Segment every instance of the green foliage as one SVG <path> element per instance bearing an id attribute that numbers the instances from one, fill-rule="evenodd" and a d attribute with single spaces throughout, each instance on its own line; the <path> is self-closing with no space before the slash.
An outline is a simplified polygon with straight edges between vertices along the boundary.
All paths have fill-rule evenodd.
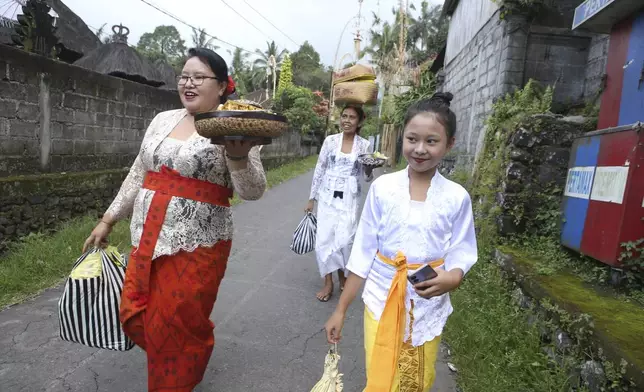
<path id="1" fill-rule="evenodd" d="M 256 49 L 255 55 L 257 56 L 253 64 L 253 69 L 259 78 L 264 78 L 267 72 L 267 68 L 271 67 L 271 56 L 275 57 L 275 63 L 279 70 L 279 67 L 288 51 L 286 49 L 280 50 L 277 44 L 273 41 L 267 42 L 267 46 L 266 50 Z"/>
<path id="2" fill-rule="evenodd" d="M 293 74 L 293 84 L 308 88 L 314 91 L 322 91 L 324 95 L 329 96 L 330 92 L 331 70 L 324 68 L 320 61 L 320 55 L 307 40 L 299 49 L 299 50 L 291 55 Z"/>
<path id="3" fill-rule="evenodd" d="M 544 92 L 536 83 L 530 80 L 523 89 L 517 91 L 513 94 L 508 94 L 503 98 L 498 100 L 494 105 L 494 113 L 487 121 L 487 125 L 492 129 L 500 129 L 507 126 L 517 125 L 519 120 L 531 115 L 548 112 L 551 108 L 554 91 L 552 87 L 547 87 Z"/>
<path id="4" fill-rule="evenodd" d="M 459 370 L 458 377 L 459 388 L 464 392 L 519 391 L 539 391 L 566 392 L 570 391 L 568 371 L 572 368 L 567 364 L 563 367 L 554 365 L 542 351 L 540 333 L 536 325 L 529 325 L 526 321 L 528 314 L 516 306 L 509 293 L 513 290 L 513 286 L 506 280 L 501 270 L 492 260 L 493 249 L 479 233 L 479 250 L 480 260 L 467 275 L 462 286 L 449 295 L 455 310 L 450 317 L 443 335 L 452 350 L 454 363 Z"/>
<path id="5" fill-rule="evenodd" d="M 209 36 L 206 32 L 206 30 L 202 28 L 198 29 L 192 28 L 192 43 L 193 47 L 200 48 L 206 48 L 215 51 L 220 47 L 214 44 L 214 38 L 209 37 Z"/>
<path id="6" fill-rule="evenodd" d="M 494 2 L 499 4 L 501 9 L 501 18 L 503 19 L 509 15 L 518 14 L 528 15 L 529 16 L 538 14 L 543 11 L 543 10 L 553 6 L 555 0 L 493 0 Z"/>
<path id="7" fill-rule="evenodd" d="M 639 290 L 641 292 L 644 288 L 644 238 L 640 238 L 637 240 L 624 243 L 621 244 L 622 250 L 620 254 L 619 261 L 623 263 L 625 276 L 630 287 L 635 291 Z M 644 295 L 642 297 L 644 300 Z"/>
<path id="8" fill-rule="evenodd" d="M 146 57 L 153 61 L 161 59 L 166 61 L 176 67 L 181 63 L 184 58 L 186 49 L 184 41 L 175 26 L 169 25 L 157 26 L 153 32 L 149 32 L 142 35 L 137 45 L 137 50 Z"/>
<path id="9" fill-rule="evenodd" d="M 273 109 L 287 117 L 291 128 L 296 129 L 305 134 L 318 129 L 323 125 L 322 119 L 314 109 L 318 102 L 321 98 L 317 96 L 310 90 L 303 87 L 293 86 L 289 86 L 279 95 L 274 103 Z"/>
<path id="10" fill-rule="evenodd" d="M 434 74 L 427 69 L 426 69 L 421 72 L 419 84 L 413 87 L 408 91 L 393 98 L 394 106 L 390 121 L 398 127 L 402 127 L 409 106 L 418 101 L 427 98 L 429 98 L 434 94 L 436 86 Z"/>
<path id="11" fill-rule="evenodd" d="M 306 40 L 301 46 L 298 51 L 294 52 L 291 56 L 293 67 L 293 73 L 303 73 L 312 71 L 321 68 L 322 64 L 320 62 L 320 55 L 311 44 Z"/>
<path id="12" fill-rule="evenodd" d="M 367 138 L 370 136 L 375 136 L 378 132 L 378 120 L 377 116 L 367 115 L 367 117 L 363 124 L 361 129 L 360 136 Z M 368 108 L 365 108 L 365 112 L 368 113 L 370 112 Z"/>
<path id="13" fill-rule="evenodd" d="M 496 241 L 497 235 L 497 220 L 502 211 L 496 202 L 496 193 L 501 190 L 502 176 L 508 163 L 509 138 L 521 120 L 531 115 L 547 112 L 552 104 L 554 91 L 550 86 L 543 90 L 530 80 L 524 88 L 507 95 L 494 103 L 492 115 L 487 119 L 487 128 L 484 148 L 477 163 L 477 170 L 473 179 L 472 199 L 479 200 L 476 213 L 479 224 L 479 236 L 491 241 Z M 552 208 L 558 208 L 559 203 L 547 204 Z M 520 218 L 521 210 L 515 211 L 516 218 Z M 549 214 L 545 213 L 544 217 Z"/>
<path id="14" fill-rule="evenodd" d="M 243 96 L 256 90 L 256 86 L 254 82 L 253 73 L 249 65 L 249 60 L 250 54 L 244 51 L 240 48 L 236 48 L 233 52 L 228 52 L 232 54 L 232 60 L 229 69 L 229 73 L 235 82 L 237 91 L 240 96 Z"/>
<path id="15" fill-rule="evenodd" d="M 292 63 L 290 56 L 286 54 L 282 62 L 281 67 L 281 72 L 279 78 L 279 82 L 277 90 L 277 95 L 281 96 L 283 92 L 293 86 L 293 82 Z"/>
<path id="16" fill-rule="evenodd" d="M 436 56 L 446 44 L 449 27 L 449 20 L 442 17 L 442 5 L 430 6 L 428 2 L 423 0 L 421 6 L 418 17 L 413 19 L 409 28 L 409 35 L 413 43 L 411 51 L 411 56 L 417 63 L 421 63 L 432 56 Z"/>

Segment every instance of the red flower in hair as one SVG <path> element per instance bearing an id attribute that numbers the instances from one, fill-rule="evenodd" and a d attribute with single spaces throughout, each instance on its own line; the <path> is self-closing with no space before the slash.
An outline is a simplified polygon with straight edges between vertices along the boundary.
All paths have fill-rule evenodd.
<path id="1" fill-rule="evenodd" d="M 230 95 L 235 92 L 235 83 L 232 78 L 232 77 L 229 76 L 228 78 L 228 82 L 227 87 L 225 93 L 226 95 Z"/>

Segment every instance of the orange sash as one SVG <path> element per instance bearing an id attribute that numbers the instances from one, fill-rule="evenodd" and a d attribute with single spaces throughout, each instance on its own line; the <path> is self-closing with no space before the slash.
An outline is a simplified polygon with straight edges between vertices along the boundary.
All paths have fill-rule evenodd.
<path id="1" fill-rule="evenodd" d="M 395 258 L 391 260 L 378 252 L 378 258 L 383 262 L 396 268 L 396 272 L 389 290 L 383 313 L 380 318 L 370 366 L 368 373 L 367 387 L 364 392 L 390 392 L 391 390 L 398 364 L 401 347 L 403 343 L 406 317 L 405 296 L 407 284 L 407 274 L 409 269 L 415 270 L 420 268 L 425 264 L 408 264 L 406 258 L 402 252 L 398 252 Z M 432 268 L 438 268 L 444 264 L 444 260 L 440 259 L 429 263 Z"/>

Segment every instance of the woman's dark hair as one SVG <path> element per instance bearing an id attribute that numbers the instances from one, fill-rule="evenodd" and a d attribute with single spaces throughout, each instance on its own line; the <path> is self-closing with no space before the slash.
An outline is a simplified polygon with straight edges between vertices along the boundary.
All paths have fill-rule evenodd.
<path id="1" fill-rule="evenodd" d="M 227 64 L 223 58 L 215 52 L 206 48 L 191 48 L 188 52 L 188 59 L 195 57 L 199 58 L 204 64 L 208 65 L 219 82 L 228 84 L 228 68 Z M 225 103 L 227 99 L 227 95 L 225 93 L 221 100 L 221 104 Z"/>
<path id="2" fill-rule="evenodd" d="M 454 95 L 448 92 L 443 93 L 439 92 L 434 94 L 431 98 L 419 100 L 411 105 L 408 109 L 405 117 L 404 124 L 405 127 L 415 116 L 424 113 L 432 113 L 436 115 L 436 119 L 445 127 L 448 137 L 451 138 L 455 137 L 456 131 L 456 117 L 454 112 L 450 108 L 450 104 Z"/>
<path id="3" fill-rule="evenodd" d="M 361 106 L 353 104 L 348 104 L 343 107 L 341 114 L 343 114 L 345 110 L 350 109 L 354 110 L 357 113 L 359 122 L 358 126 L 356 130 L 356 134 L 359 134 L 361 130 L 362 126 L 360 123 L 364 121 L 366 117 L 364 110 Z"/>

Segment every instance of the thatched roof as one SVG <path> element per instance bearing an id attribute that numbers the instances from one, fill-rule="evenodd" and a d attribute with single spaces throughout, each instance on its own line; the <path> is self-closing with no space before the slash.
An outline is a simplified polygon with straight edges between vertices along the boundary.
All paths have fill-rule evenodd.
<path id="1" fill-rule="evenodd" d="M 89 28 L 78 15 L 72 11 L 60 0 L 46 0 L 47 3 L 58 16 L 56 34 L 62 47 L 62 51 L 59 55 L 60 59 L 67 62 L 73 62 L 79 59 L 85 54 L 99 47 L 101 43 L 98 37 Z M 14 45 L 10 35 L 15 34 L 14 27 L 15 21 L 0 16 L 0 44 Z M 18 14 L 22 14 L 22 10 L 18 8 Z"/>
<path id="2" fill-rule="evenodd" d="M 102 45 L 73 64 L 100 73 L 114 76 L 157 87 L 164 86 L 165 82 L 154 65 L 127 44 L 127 36 L 130 30 L 123 26 L 114 26 L 115 38 L 115 42 Z"/>
<path id="3" fill-rule="evenodd" d="M 65 49 L 60 56 L 62 60 L 72 62 L 95 49 L 101 45 L 101 41 L 91 29 L 87 26 L 83 20 L 70 9 L 60 0 L 47 0 L 47 2 L 58 15 L 59 17 L 56 34 L 63 45 Z"/>
<path id="4" fill-rule="evenodd" d="M 177 84 L 176 73 L 173 67 L 167 62 L 159 58 L 154 64 L 156 69 L 159 74 L 160 80 L 166 83 L 160 88 L 170 90 L 177 90 Z"/>
<path id="5" fill-rule="evenodd" d="M 243 98 L 247 100 L 259 103 L 265 109 L 269 108 L 272 104 L 272 98 L 266 94 L 266 90 L 257 90 L 250 93 L 244 95 Z"/>
<path id="6" fill-rule="evenodd" d="M 3 16 L 0 16 L 0 44 L 12 44 L 11 36 L 14 30 L 14 21 Z"/>

